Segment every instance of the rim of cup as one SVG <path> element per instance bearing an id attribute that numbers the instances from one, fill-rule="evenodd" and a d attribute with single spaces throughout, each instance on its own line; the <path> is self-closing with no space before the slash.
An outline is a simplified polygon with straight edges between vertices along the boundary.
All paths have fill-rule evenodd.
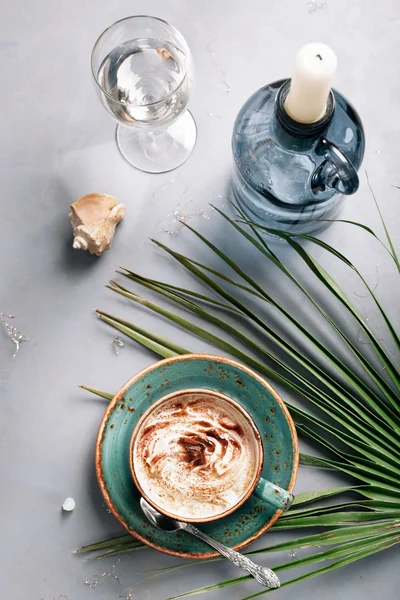
<path id="1" fill-rule="evenodd" d="M 141 104 L 128 102 L 115 99 L 112 95 L 108 93 L 100 83 L 98 77 L 99 67 L 96 72 L 94 67 L 95 53 L 100 42 L 105 35 L 113 28 L 123 22 L 134 19 L 148 19 L 153 21 L 157 21 L 168 26 L 179 39 L 183 46 L 185 51 L 184 53 L 190 64 L 191 58 L 191 53 L 188 45 L 183 35 L 172 25 L 163 19 L 149 15 L 133 15 L 122 18 L 116 21 L 103 30 L 94 43 L 91 55 L 91 69 L 94 80 L 101 92 L 114 103 L 123 106 L 139 106 L 146 107 L 159 105 L 170 99 L 182 87 L 186 80 L 190 71 L 190 67 L 188 66 L 182 79 L 176 87 L 165 97 L 159 100 L 153 102 Z"/>
<path id="2" fill-rule="evenodd" d="M 173 519 L 188 522 L 204 523 L 218 520 L 227 516 L 239 508 L 252 494 L 261 476 L 264 460 L 264 451 L 260 433 L 251 416 L 237 401 L 224 394 L 216 391 L 203 388 L 189 388 L 172 392 L 156 401 L 153 405 L 148 408 L 139 420 L 134 429 L 131 438 L 129 448 L 129 463 L 132 476 L 135 483 L 140 493 L 151 506 L 161 513 Z M 135 445 L 139 434 L 143 426 L 151 414 L 163 404 L 172 401 L 170 400 L 189 394 L 200 394 L 216 398 L 223 402 L 227 403 L 240 413 L 254 434 L 253 440 L 257 449 L 257 462 L 251 482 L 239 500 L 221 512 L 216 514 L 203 517 L 189 517 L 173 513 L 158 505 L 145 491 L 139 481 L 135 469 Z"/>

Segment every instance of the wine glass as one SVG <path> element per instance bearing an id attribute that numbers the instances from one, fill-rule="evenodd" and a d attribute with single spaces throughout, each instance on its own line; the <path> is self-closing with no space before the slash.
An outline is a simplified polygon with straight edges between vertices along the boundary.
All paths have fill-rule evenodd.
<path id="1" fill-rule="evenodd" d="M 146 172 L 159 173 L 174 169 L 187 160 L 194 147 L 197 135 L 195 120 L 186 108 L 193 79 L 193 66 L 191 54 L 185 39 L 174 27 L 161 19 L 148 16 L 133 16 L 119 20 L 105 30 L 95 43 L 91 58 L 91 67 L 101 101 L 109 113 L 119 122 L 116 132 L 117 145 L 122 155 L 131 165 Z"/>

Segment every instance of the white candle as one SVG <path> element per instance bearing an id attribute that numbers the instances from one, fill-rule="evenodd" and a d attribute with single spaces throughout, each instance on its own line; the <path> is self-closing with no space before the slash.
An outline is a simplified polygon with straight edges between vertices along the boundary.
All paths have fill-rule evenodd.
<path id="1" fill-rule="evenodd" d="M 285 108 L 290 117 L 299 123 L 314 123 L 324 116 L 333 76 L 337 67 L 337 59 L 333 50 L 324 44 L 318 43 L 309 43 L 299 50 L 295 58 L 294 69 L 289 93 L 285 102 Z"/>

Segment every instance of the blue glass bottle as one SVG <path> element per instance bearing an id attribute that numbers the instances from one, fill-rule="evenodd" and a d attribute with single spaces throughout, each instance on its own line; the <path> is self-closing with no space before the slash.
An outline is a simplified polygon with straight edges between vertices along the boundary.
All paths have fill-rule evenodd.
<path id="1" fill-rule="evenodd" d="M 232 188 L 234 200 L 249 220 L 267 227 L 295 233 L 310 233 L 327 226 L 319 219 L 331 219 L 336 217 L 341 207 L 344 197 L 357 191 L 359 183 L 357 172 L 362 162 L 365 146 L 365 138 L 361 119 L 351 104 L 337 90 L 331 90 L 325 115 L 318 122 L 307 124 L 296 122 L 287 114 L 284 105 L 290 86 L 290 78 L 269 84 L 253 94 L 241 109 L 235 121 L 232 142 L 234 165 Z"/>

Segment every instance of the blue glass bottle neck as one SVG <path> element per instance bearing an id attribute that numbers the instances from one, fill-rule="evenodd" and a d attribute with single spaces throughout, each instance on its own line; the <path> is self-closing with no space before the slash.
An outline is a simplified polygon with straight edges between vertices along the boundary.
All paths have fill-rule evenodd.
<path id="1" fill-rule="evenodd" d="M 305 151 L 312 147 L 329 125 L 334 115 L 335 107 L 335 100 L 332 90 L 330 93 L 325 114 L 320 120 L 314 123 L 300 123 L 291 118 L 286 111 L 284 106 L 290 87 L 290 79 L 287 79 L 282 85 L 277 94 L 275 102 L 275 109 L 274 130 L 278 141 L 283 146 L 294 151 Z"/>

